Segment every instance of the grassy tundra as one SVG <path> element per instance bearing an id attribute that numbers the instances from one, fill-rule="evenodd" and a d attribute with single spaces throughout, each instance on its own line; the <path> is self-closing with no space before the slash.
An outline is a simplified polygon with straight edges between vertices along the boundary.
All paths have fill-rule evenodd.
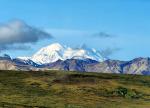
<path id="1" fill-rule="evenodd" d="M 29 71 L 31 72 L 15 71 L 0 71 L 0 108 L 150 108 L 150 76 L 130 75 L 105 74 L 91 73 L 80 73 L 74 72 L 54 71 L 37 72 Z"/>

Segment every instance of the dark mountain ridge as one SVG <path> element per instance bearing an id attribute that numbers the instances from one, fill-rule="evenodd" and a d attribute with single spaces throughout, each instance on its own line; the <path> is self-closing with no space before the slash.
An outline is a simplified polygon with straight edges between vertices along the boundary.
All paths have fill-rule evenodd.
<path id="1" fill-rule="evenodd" d="M 102 62 L 100 62 L 90 59 L 73 59 L 75 58 L 64 60 L 59 60 L 55 62 L 41 65 L 37 64 L 31 60 L 30 59 L 26 60 L 23 60 L 18 58 L 12 59 L 9 55 L 5 55 L 0 57 L 0 69 L 3 70 L 27 70 L 25 71 L 32 70 L 60 70 L 73 71 L 86 72 L 90 72 L 107 73 L 111 73 L 128 74 L 137 74 L 146 75 L 150 75 L 150 58 L 144 58 L 140 57 L 129 61 L 125 61 L 113 60 L 109 59 Z"/>

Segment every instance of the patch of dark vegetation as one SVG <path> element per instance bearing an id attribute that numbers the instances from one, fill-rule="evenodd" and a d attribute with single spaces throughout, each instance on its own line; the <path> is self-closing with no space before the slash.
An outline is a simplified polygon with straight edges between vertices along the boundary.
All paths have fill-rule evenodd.
<path id="1" fill-rule="evenodd" d="M 55 79 L 53 82 L 58 83 L 73 83 L 71 84 L 75 83 L 73 84 L 78 83 L 96 83 L 97 79 L 96 76 L 94 79 L 94 77 L 89 75 L 75 74 L 69 74 L 71 75 L 67 75 L 60 78 Z"/>
<path id="2" fill-rule="evenodd" d="M 128 89 L 123 87 L 119 87 L 115 89 L 112 93 L 112 94 L 116 96 L 120 96 L 125 98 L 129 98 L 136 99 L 142 98 L 143 94 L 139 92 L 134 89 Z"/>

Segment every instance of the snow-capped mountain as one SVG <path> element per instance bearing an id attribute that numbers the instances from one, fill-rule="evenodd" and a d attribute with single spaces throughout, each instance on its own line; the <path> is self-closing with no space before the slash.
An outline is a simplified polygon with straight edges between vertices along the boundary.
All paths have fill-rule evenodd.
<path id="1" fill-rule="evenodd" d="M 31 60 L 38 64 L 45 64 L 54 62 L 58 60 L 62 60 L 73 59 L 71 58 L 76 59 L 90 59 L 98 61 L 103 61 L 104 59 L 101 55 L 99 51 L 94 50 L 96 49 L 83 48 L 85 47 L 77 48 L 73 48 L 61 45 L 59 43 L 55 43 L 53 44 L 52 44 L 48 46 L 42 48 L 36 53 L 31 57 Z"/>

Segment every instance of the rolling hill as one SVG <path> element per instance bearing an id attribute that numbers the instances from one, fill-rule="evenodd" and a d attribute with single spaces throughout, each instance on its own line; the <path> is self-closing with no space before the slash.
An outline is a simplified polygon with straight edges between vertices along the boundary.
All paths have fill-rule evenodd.
<path id="1" fill-rule="evenodd" d="M 150 76 L 132 75 L 126 75 L 95 73 L 81 73 L 77 72 L 57 71 L 0 71 L 0 107 L 5 108 L 150 108 Z"/>

